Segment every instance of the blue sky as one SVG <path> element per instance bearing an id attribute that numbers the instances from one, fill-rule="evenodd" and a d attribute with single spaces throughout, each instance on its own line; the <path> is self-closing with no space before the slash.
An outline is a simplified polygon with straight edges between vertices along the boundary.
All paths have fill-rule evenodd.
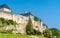
<path id="1" fill-rule="evenodd" d="M 10 7 L 13 12 L 21 14 L 22 13 L 24 13 L 24 11 L 30 11 L 33 15 L 38 17 L 38 18 L 42 19 L 42 20 L 49 28 L 53 28 L 54 27 L 60 29 L 60 0 L 0 0 L 0 5 L 5 3 L 6 4 Z"/>

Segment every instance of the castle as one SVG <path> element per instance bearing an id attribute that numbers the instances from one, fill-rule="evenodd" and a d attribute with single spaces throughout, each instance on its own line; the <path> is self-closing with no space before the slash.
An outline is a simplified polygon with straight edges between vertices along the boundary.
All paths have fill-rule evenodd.
<path id="1" fill-rule="evenodd" d="M 34 17 L 30 12 L 27 12 L 23 14 L 16 14 L 13 12 L 11 10 L 6 4 L 2 4 L 4 5 L 0 5 L 0 19 L 2 17 L 6 19 L 10 19 L 17 22 L 16 28 L 16 32 L 19 33 L 26 34 L 26 26 L 29 19 L 29 15 L 32 21 L 33 27 L 35 30 L 40 30 L 38 31 L 42 32 L 47 28 L 41 20 L 40 18 L 37 22 L 36 20 L 35 22 Z"/>

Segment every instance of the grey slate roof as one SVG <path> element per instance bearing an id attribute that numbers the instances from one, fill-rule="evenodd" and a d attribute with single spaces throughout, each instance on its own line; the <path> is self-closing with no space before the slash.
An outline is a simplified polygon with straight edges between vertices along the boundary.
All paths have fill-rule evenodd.
<path id="1" fill-rule="evenodd" d="M 0 10 L 2 8 L 6 8 L 11 9 L 5 4 L 1 5 L 0 6 Z"/>
<path id="2" fill-rule="evenodd" d="M 43 26 L 47 26 L 46 27 L 48 26 L 44 23 L 43 22 Z"/>
<path id="3" fill-rule="evenodd" d="M 29 12 L 21 14 L 20 15 L 26 16 L 33 15 Z"/>

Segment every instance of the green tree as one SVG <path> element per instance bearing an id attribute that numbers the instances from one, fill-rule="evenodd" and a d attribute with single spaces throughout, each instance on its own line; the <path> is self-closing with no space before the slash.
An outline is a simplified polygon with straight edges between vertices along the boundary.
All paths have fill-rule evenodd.
<path id="1" fill-rule="evenodd" d="M 38 21 L 38 19 L 35 15 L 34 17 L 34 20 L 37 21 Z"/>
<path id="2" fill-rule="evenodd" d="M 26 33 L 29 35 L 31 35 L 33 31 L 32 22 L 30 18 L 29 18 L 26 28 Z"/>
<path id="3" fill-rule="evenodd" d="M 34 29 L 33 28 L 32 22 L 30 17 L 26 26 L 26 33 L 29 35 L 41 35 L 41 32 Z"/>
<path id="4" fill-rule="evenodd" d="M 43 33 L 44 36 L 48 38 L 52 38 L 52 34 L 51 30 L 46 29 Z"/>
<path id="5" fill-rule="evenodd" d="M 51 28 L 50 30 L 52 31 L 52 35 L 55 36 L 60 36 L 60 31 L 59 30 L 55 28 Z"/>

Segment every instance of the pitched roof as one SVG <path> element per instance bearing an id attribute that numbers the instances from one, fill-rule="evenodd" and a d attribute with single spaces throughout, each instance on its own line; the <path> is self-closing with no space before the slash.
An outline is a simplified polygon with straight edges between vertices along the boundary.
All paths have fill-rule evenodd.
<path id="1" fill-rule="evenodd" d="M 1 5 L 0 4 L 0 8 L 6 8 L 11 9 L 5 4 Z"/>
<path id="2" fill-rule="evenodd" d="M 44 23 L 43 22 L 43 26 L 47 26 L 46 27 L 48 26 Z"/>
<path id="3" fill-rule="evenodd" d="M 27 13 L 20 14 L 20 15 L 27 16 L 32 15 L 31 12 L 27 12 Z"/>

